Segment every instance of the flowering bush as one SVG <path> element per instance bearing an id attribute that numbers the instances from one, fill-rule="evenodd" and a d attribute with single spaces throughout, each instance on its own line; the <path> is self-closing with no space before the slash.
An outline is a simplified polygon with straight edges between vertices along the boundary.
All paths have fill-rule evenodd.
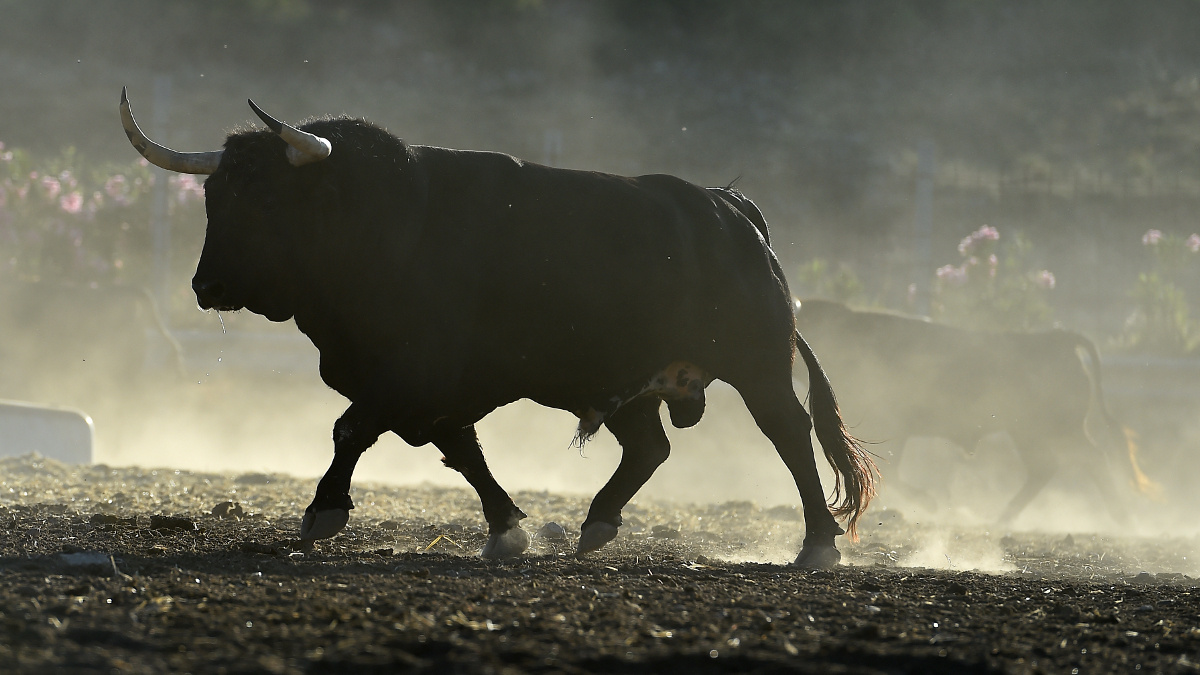
<path id="1" fill-rule="evenodd" d="M 151 266 L 151 194 L 156 175 L 142 158 L 126 165 L 90 166 L 70 148 L 57 157 L 34 159 L 21 149 L 10 149 L 0 145 L 0 277 L 32 281 L 44 280 L 95 286 L 114 283 L 146 284 Z M 180 209 L 202 208 L 203 187 L 191 175 L 171 176 L 165 218 Z"/>
<path id="2" fill-rule="evenodd" d="M 963 258 L 959 265 L 947 264 L 937 269 L 931 308 L 933 318 L 948 323 L 965 327 L 998 330 L 1027 330 L 1049 326 L 1052 312 L 1045 296 L 1055 287 L 1056 279 L 1050 271 L 1032 268 L 1028 261 L 1031 244 L 1019 231 L 1002 243 L 1000 233 L 996 228 L 985 225 L 961 240 L 957 249 Z"/>
<path id="3" fill-rule="evenodd" d="M 1140 273 L 1130 293 L 1136 304 L 1135 310 L 1127 320 L 1125 333 L 1121 341 L 1124 346 L 1148 352 L 1179 356 L 1196 350 L 1200 345 L 1200 328 L 1190 319 L 1189 304 L 1184 288 L 1200 268 L 1200 234 L 1194 233 L 1186 239 L 1151 228 L 1142 236 L 1142 243 L 1151 255 L 1150 271 Z"/>

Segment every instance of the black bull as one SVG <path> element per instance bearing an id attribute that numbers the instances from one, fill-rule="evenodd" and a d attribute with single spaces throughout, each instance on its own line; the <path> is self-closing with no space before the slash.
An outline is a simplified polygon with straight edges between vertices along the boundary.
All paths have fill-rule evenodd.
<path id="1" fill-rule="evenodd" d="M 990 433 L 1008 432 L 1028 472 L 1024 485 L 1001 512 L 999 522 L 1010 523 L 1047 484 L 1062 465 L 1081 466 L 1097 487 L 1110 514 L 1123 525 L 1129 521 L 1104 449 L 1122 445 L 1121 428 L 1107 410 L 1101 396 L 1099 359 L 1093 344 L 1081 335 L 1062 330 L 1027 333 L 964 330 L 890 313 L 852 310 L 840 303 L 804 299 L 796 312 L 798 327 L 822 357 L 822 364 L 840 389 L 843 413 L 858 438 L 879 443 L 872 450 L 891 459 L 879 465 L 889 486 L 934 508 L 936 504 L 928 494 L 898 479 L 897 470 L 905 440 L 911 437 L 941 437 L 969 450 Z M 1153 487 L 1135 463 L 1135 447 L 1129 439 L 1127 471 L 1143 491 Z M 1106 432 L 1099 447 L 1088 432 L 1088 412 L 1099 412 Z"/>
<path id="2" fill-rule="evenodd" d="M 320 351 L 323 381 L 353 402 L 334 426 L 334 458 L 304 516 L 301 537 L 332 537 L 349 519 L 351 478 L 357 459 L 383 432 L 392 431 L 414 447 L 432 442 L 478 492 L 490 533 L 484 556 L 518 555 L 530 541 L 517 523 L 525 516 L 488 471 L 473 425 L 496 408 L 522 398 L 579 415 L 581 442 L 604 424 L 623 446 L 620 466 L 595 498 L 582 528 L 579 553 L 596 550 L 617 535 L 622 508 L 670 453 L 658 409 L 666 399 L 675 425 L 694 425 L 703 409 L 703 387 L 716 378 L 733 385 L 792 473 L 802 498 L 807 533 L 796 564 L 824 567 L 838 562 L 836 516 L 846 516 L 851 530 L 872 495 L 872 463 L 843 428 L 829 383 L 795 326 L 787 284 L 769 244 L 766 224 L 752 203 L 731 189 L 703 189 L 669 175 L 628 177 L 539 166 L 502 154 L 409 145 L 379 128 L 353 119 L 326 119 L 293 128 L 257 111 L 271 129 L 230 135 L 222 152 L 169 154 L 138 131 L 123 96 L 123 120 L 135 148 L 163 167 L 212 175 L 205 182 L 208 229 L 193 285 L 201 308 L 246 309 L 278 322 L 292 318 Z M 837 478 L 831 511 L 818 477 L 809 430 L 814 429 Z M 791 369 L 797 348 L 810 372 L 813 414 L 810 418 L 792 390 Z"/>

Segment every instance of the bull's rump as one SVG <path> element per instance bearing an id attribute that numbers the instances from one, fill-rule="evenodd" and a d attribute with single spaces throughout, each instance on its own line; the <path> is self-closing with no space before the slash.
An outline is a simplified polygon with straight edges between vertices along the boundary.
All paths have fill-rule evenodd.
<path id="1" fill-rule="evenodd" d="M 837 388 L 844 416 L 859 437 L 874 441 L 902 440 L 909 436 L 939 436 L 969 448 L 984 435 L 1004 430 L 1015 436 L 1056 435 L 1077 432 L 1086 416 L 1090 399 L 1090 381 L 1076 354 L 1078 336 L 1062 331 L 1031 333 L 999 333 L 965 330 L 880 312 L 825 311 L 814 302 L 805 302 L 811 312 L 802 307 L 797 316 L 798 327 L 822 357 L 822 363 Z"/>
<path id="2" fill-rule="evenodd" d="M 503 155 L 421 149 L 423 159 L 431 154 L 428 219 L 417 260 L 422 274 L 451 279 L 443 287 L 461 296 L 438 310 L 459 313 L 447 323 L 458 324 L 467 316 L 481 348 L 472 350 L 473 366 L 515 386 L 521 396 L 564 407 L 556 398 L 582 390 L 595 393 L 625 387 L 676 360 L 692 361 L 711 369 L 721 369 L 720 356 L 733 344 L 753 343 L 766 331 L 784 345 L 790 338 L 792 321 L 786 288 L 774 265 L 773 255 L 750 220 L 705 190 L 671 176 L 626 177 L 521 164 Z"/>

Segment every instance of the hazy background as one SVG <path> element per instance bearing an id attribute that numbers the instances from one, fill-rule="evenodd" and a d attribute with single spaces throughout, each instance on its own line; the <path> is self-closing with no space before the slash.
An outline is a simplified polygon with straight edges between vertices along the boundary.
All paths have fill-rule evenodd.
<path id="1" fill-rule="evenodd" d="M 1167 506 L 1144 505 L 1142 520 L 1151 529 L 1196 521 L 1189 488 L 1199 478 L 1200 404 L 1189 369 L 1140 367 L 1140 363 L 1194 363 L 1187 343 L 1175 353 L 1140 352 L 1127 338 L 1138 279 L 1156 264 L 1141 237 L 1152 228 L 1182 238 L 1200 229 L 1200 2 L 964 2 L 956 0 L 805 2 L 482 0 L 474 2 L 140 1 L 34 3 L 0 0 L 0 141 L 33 157 L 58 158 L 70 147 L 79 166 L 128 165 L 135 156 L 120 128 L 116 101 L 126 85 L 145 129 L 164 114 L 160 142 L 187 152 L 218 149 L 230 128 L 254 122 L 246 97 L 289 122 L 332 113 L 366 117 L 413 143 L 503 151 L 537 162 L 627 174 L 668 172 L 702 185 L 737 185 L 760 206 L 772 228 L 775 247 L 798 292 L 839 295 L 830 274 L 806 274 L 815 258 L 851 276 L 850 299 L 862 305 L 912 310 L 907 287 L 938 266 L 961 263 L 958 241 L 984 224 L 1027 238 L 1026 264 L 1055 274 L 1048 320 L 1085 333 L 1115 362 L 1111 407 L 1142 434 L 1144 469 L 1167 486 Z M 101 462 L 320 475 L 331 456 L 330 427 L 347 403 L 320 385 L 314 353 L 293 330 L 248 315 L 224 317 L 196 312 L 188 285 L 203 237 L 203 211 L 195 204 L 170 210 L 171 262 L 160 284 L 146 271 L 89 282 L 87 276 L 10 274 L 3 279 L 0 397 L 77 406 L 94 415 Z M 733 393 L 716 386 L 706 418 L 694 430 L 672 431 L 675 454 L 641 494 L 701 501 L 745 499 L 768 505 L 798 502 L 790 478 Z M 575 418 L 519 402 L 479 425 L 494 470 L 504 487 L 595 492 L 617 465 L 616 445 L 604 432 L 581 453 L 569 447 Z M 993 518 L 1024 476 L 1009 448 L 983 449 L 973 465 L 936 442 L 912 449 L 908 475 L 943 490 L 962 519 Z M 1084 482 L 1068 473 L 1055 481 L 1018 524 L 1031 527 L 1111 528 Z M 389 436 L 361 460 L 359 480 L 466 482 L 440 466 L 436 449 L 412 449 Z M 930 267 L 914 272 L 913 223 L 919 145 L 934 148 Z M 159 297 L 167 327 L 184 346 L 182 374 L 139 293 L 144 286 Z M 1200 298 L 1195 260 L 1176 274 L 1178 289 Z"/>

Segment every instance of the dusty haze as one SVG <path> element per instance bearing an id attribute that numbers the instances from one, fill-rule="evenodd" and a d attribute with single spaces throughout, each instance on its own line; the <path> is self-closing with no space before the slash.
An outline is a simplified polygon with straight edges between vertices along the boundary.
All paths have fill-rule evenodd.
<path id="1" fill-rule="evenodd" d="M 815 258 L 853 271 L 856 285 L 846 294 L 858 305 L 912 311 L 914 201 L 918 192 L 918 145 L 935 147 L 928 282 L 938 266 L 962 262 L 955 246 L 984 223 L 1031 242 L 1025 262 L 1055 275 L 1049 322 L 1085 333 L 1114 364 L 1110 408 L 1140 434 L 1143 469 L 1163 486 L 1162 503 L 1126 491 L 1139 532 L 1195 535 L 1200 529 L 1192 487 L 1200 478 L 1200 369 L 1138 370 L 1141 362 L 1195 363 L 1200 353 L 1148 354 L 1127 344 L 1128 324 L 1138 305 L 1130 290 L 1154 263 L 1141 237 L 1152 228 L 1184 238 L 1200 229 L 1200 42 L 1200 7 L 1193 3 L 754 2 L 750 3 L 494 0 L 469 3 L 217 2 L 28 3 L 0 0 L 0 142 L 49 158 L 70 147 L 97 167 L 133 158 L 117 117 L 117 95 L 125 85 L 148 132 L 160 89 L 170 86 L 168 122 L 162 142 L 185 152 L 218 149 L 227 131 L 252 120 L 247 96 L 283 120 L 342 113 L 369 118 L 412 143 L 507 152 L 536 162 L 626 174 L 668 172 L 702 185 L 737 184 L 763 211 L 795 293 L 833 295 L 838 287 L 801 272 Z M 320 476 L 331 457 L 330 428 L 348 403 L 316 378 L 316 351 L 295 337 L 295 328 L 244 315 L 219 317 L 197 312 L 188 287 L 203 237 L 204 218 L 195 209 L 171 221 L 173 252 L 161 311 L 168 328 L 194 337 L 181 372 L 136 288 L 86 290 L 61 280 L 4 278 L 0 397 L 79 407 L 96 420 L 98 463 Z M 674 453 L 638 496 L 700 502 L 749 500 L 765 507 L 799 502 L 792 480 L 731 389 L 718 383 L 710 389 L 708 413 L 694 430 L 669 430 Z M 478 426 L 494 472 L 504 488 L 593 493 L 612 475 L 620 450 L 605 431 L 581 451 L 571 447 L 574 417 L 520 401 L 495 412 Z M 1019 485 L 1024 475 L 1006 438 L 994 438 L 968 454 L 937 439 L 911 442 L 903 475 L 939 495 L 942 511 L 929 514 L 885 491 L 877 502 L 923 519 L 984 527 Z M 1115 531 L 1079 472 L 1063 471 L 1016 522 L 1016 529 Z M 412 449 L 389 434 L 362 458 L 356 477 L 363 481 L 465 485 L 431 447 Z M 281 365 L 264 365 L 233 336 L 244 332 L 272 336 Z M 1178 282 L 1194 304 L 1200 296 L 1200 260 L 1188 259 Z M 56 288 L 34 303 L 29 286 Z"/>

